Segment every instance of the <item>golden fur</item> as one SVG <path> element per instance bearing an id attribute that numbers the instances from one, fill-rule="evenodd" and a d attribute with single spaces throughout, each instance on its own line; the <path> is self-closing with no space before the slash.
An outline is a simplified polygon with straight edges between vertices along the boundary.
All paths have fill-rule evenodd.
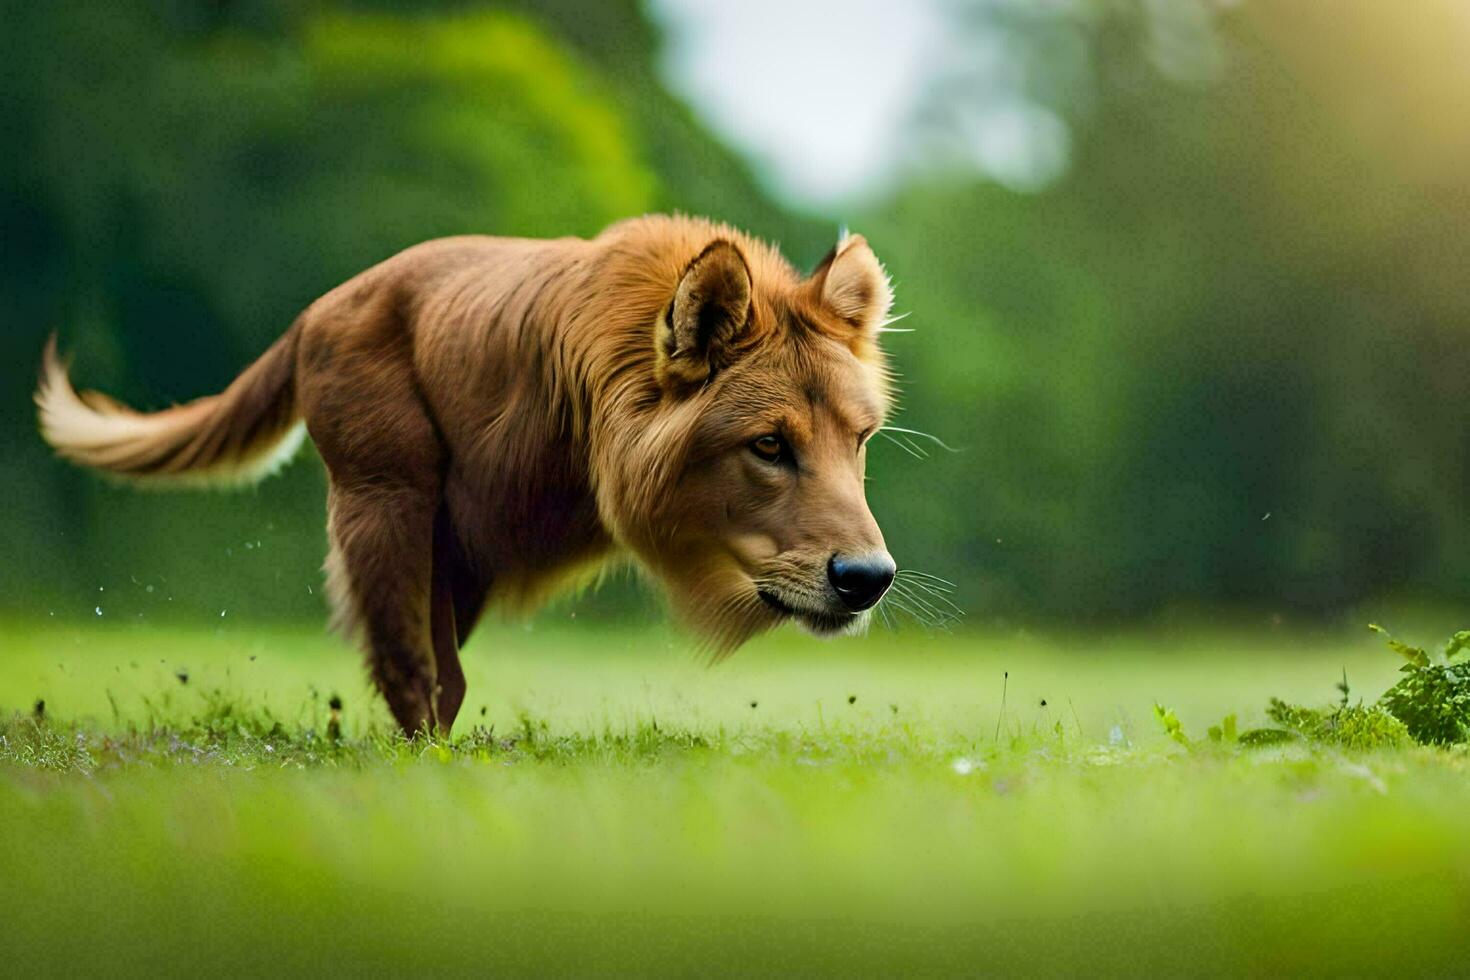
<path id="1" fill-rule="evenodd" d="M 691 218 L 651 216 L 615 224 L 593 240 L 454 237 L 412 247 L 339 286 L 309 306 L 280 340 L 221 394 L 145 415 L 95 393 L 76 394 L 50 345 L 37 398 L 42 434 L 65 458 L 145 483 L 229 483 L 258 478 L 280 464 L 303 420 L 330 473 L 328 585 L 339 624 L 360 636 L 375 680 L 405 731 L 451 726 L 465 692 L 458 651 L 488 600 L 525 607 L 621 553 L 634 557 L 665 585 L 677 613 L 721 654 L 791 615 L 819 633 L 860 629 L 868 615 L 842 607 L 826 581 L 830 556 L 882 552 L 884 542 L 863 498 L 864 440 L 881 425 L 889 405 L 886 369 L 876 341 L 892 299 L 884 270 L 861 237 L 845 237 L 811 276 L 803 278 L 771 247 L 729 227 Z"/>

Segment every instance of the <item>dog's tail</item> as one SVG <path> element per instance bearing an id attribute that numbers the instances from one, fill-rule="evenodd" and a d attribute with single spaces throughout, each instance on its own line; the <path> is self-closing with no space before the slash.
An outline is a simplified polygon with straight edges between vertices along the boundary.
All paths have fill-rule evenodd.
<path id="1" fill-rule="evenodd" d="M 98 392 L 76 392 L 69 381 L 67 368 L 58 355 L 54 336 L 47 342 L 36 399 L 42 436 L 65 459 L 149 486 L 238 486 L 255 482 L 277 471 L 297 450 L 305 433 L 296 406 L 295 373 L 297 330 L 293 327 L 221 393 L 153 413 L 139 413 Z"/>

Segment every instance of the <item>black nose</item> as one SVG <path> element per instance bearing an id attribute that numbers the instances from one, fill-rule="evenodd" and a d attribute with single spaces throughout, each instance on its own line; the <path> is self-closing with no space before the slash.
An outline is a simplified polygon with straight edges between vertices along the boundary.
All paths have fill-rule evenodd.
<path id="1" fill-rule="evenodd" d="M 871 607 L 879 601 L 892 583 L 896 573 L 896 564 L 886 552 L 880 551 L 857 557 L 835 555 L 829 559 L 828 568 L 829 580 L 844 604 L 853 611 L 861 611 Z"/>

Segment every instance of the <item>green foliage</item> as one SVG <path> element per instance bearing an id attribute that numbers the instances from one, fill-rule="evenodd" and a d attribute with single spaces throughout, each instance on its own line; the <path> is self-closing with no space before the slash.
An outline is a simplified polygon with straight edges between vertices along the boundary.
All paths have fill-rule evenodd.
<path id="1" fill-rule="evenodd" d="M 1343 698 L 1336 707 L 1319 709 L 1290 704 L 1272 697 L 1266 714 L 1278 725 L 1313 742 L 1339 745 L 1352 749 L 1365 750 L 1399 746 L 1411 740 L 1422 744 L 1445 745 L 1470 741 L 1470 661 L 1455 662 L 1470 646 L 1470 631 L 1456 632 L 1445 644 L 1437 658 L 1424 649 L 1398 640 L 1377 624 L 1370 624 L 1369 629 L 1385 638 L 1388 647 L 1406 661 L 1399 671 L 1405 676 L 1371 705 L 1350 704 L 1346 677 L 1338 686 Z"/>
<path id="2" fill-rule="evenodd" d="M 1409 743 L 1409 733 L 1404 724 L 1381 705 L 1339 705 L 1331 708 L 1315 709 L 1290 704 L 1272 697 L 1267 708 L 1267 716 L 1284 730 L 1295 733 L 1313 743 L 1333 745 L 1356 751 L 1366 751 L 1399 747 Z"/>
<path id="3" fill-rule="evenodd" d="M 1188 737 L 1181 723 L 1173 711 L 1155 702 L 1154 715 L 1170 739 L 1192 751 L 1205 747 L 1216 750 L 1232 747 L 1256 748 L 1274 745 L 1293 740 L 1304 733 L 1291 730 L 1262 728 L 1238 731 L 1238 719 L 1234 713 L 1226 715 L 1219 725 L 1212 725 L 1207 730 L 1208 743 L 1198 743 Z M 1307 735 L 1314 741 L 1324 741 Z"/>
<path id="4" fill-rule="evenodd" d="M 434 199 L 438 216 L 411 216 L 405 234 L 424 234 L 419 228 L 436 221 L 506 234 L 543 235 L 595 232 L 612 220 L 649 209 L 656 180 L 644 164 L 623 116 L 600 90 L 596 76 L 531 21 L 500 12 L 487 11 L 444 18 L 421 18 L 345 13 L 323 15 L 304 24 L 302 49 L 319 78 L 325 104 L 348 109 L 331 133 L 360 160 L 365 148 L 405 203 Z M 400 182 L 424 180 L 421 192 Z M 533 193 L 534 188 L 555 189 L 555 193 Z M 385 128 L 392 140 L 376 135 Z M 344 125 L 363 128 L 343 133 Z"/>
<path id="5" fill-rule="evenodd" d="M 1173 711 L 1156 701 L 1153 706 L 1154 715 L 1161 725 L 1165 733 L 1170 739 L 1187 748 L 1192 747 L 1192 740 L 1185 734 L 1182 724 Z"/>
<path id="6" fill-rule="evenodd" d="M 1395 639 L 1385 630 L 1376 624 L 1369 624 L 1370 630 L 1383 636 L 1388 646 L 1406 660 L 1409 667 L 1427 667 L 1430 662 L 1427 652 L 1422 648 L 1409 645 Z"/>
<path id="7" fill-rule="evenodd" d="M 1444 745 L 1470 741 L 1470 660 L 1457 660 L 1470 649 L 1470 631 L 1459 631 L 1448 639 L 1438 657 L 1432 660 L 1425 650 L 1398 642 L 1379 626 L 1371 625 L 1371 629 L 1385 637 L 1390 647 L 1408 661 L 1400 670 L 1404 676 L 1380 698 L 1380 704 L 1406 726 L 1408 733 L 1419 743 Z"/>
<path id="8" fill-rule="evenodd" d="M 1463 630 L 1457 632 L 1447 641 L 1443 651 L 1443 657 L 1447 660 L 1453 659 L 1463 653 L 1470 652 L 1470 630 Z"/>
<path id="9" fill-rule="evenodd" d="M 1265 728 L 1250 729 L 1242 734 L 1239 740 L 1240 745 L 1247 748 L 1261 748 L 1279 745 L 1283 743 L 1294 741 L 1297 737 L 1293 732 L 1281 729 Z"/>
<path id="10" fill-rule="evenodd" d="M 1208 743 L 1195 742 L 1187 736 L 1180 721 L 1172 710 L 1155 702 L 1154 715 L 1170 739 L 1192 751 L 1206 746 L 1216 750 L 1233 746 L 1249 748 L 1275 744 L 1289 740 L 1294 736 L 1289 732 L 1271 729 L 1253 729 L 1242 732 L 1238 731 L 1238 719 L 1234 713 L 1226 714 L 1219 725 L 1212 725 L 1207 730 Z"/>

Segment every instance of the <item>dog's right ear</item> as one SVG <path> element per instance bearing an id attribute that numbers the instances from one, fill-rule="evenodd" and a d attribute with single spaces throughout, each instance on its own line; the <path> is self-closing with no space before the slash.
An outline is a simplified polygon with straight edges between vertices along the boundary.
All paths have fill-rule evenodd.
<path id="1" fill-rule="evenodd" d="M 752 286 L 748 267 L 739 249 L 727 240 L 716 240 L 706 247 L 685 269 L 669 304 L 661 314 L 655 334 L 655 372 L 661 384 L 676 389 L 702 384 L 733 359 L 739 339 L 746 329 L 750 318 Z"/>

